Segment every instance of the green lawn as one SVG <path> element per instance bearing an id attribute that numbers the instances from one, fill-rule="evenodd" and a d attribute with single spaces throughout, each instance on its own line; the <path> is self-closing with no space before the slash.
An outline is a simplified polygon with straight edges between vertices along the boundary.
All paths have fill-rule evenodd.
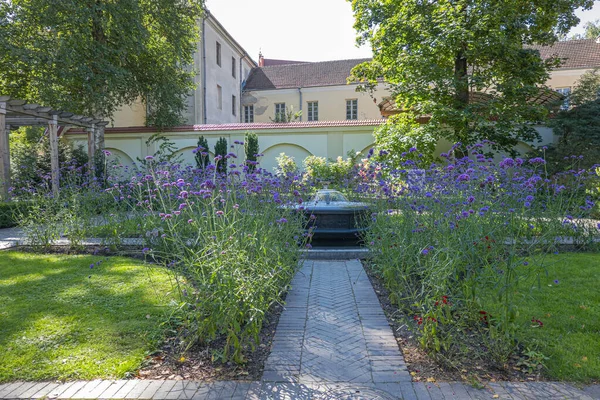
<path id="1" fill-rule="evenodd" d="M 20 380 L 118 378 L 140 366 L 146 355 L 160 344 L 162 331 L 160 326 L 174 296 L 170 294 L 173 288 L 170 273 L 163 268 L 144 265 L 141 261 L 118 257 L 40 255 L 12 252 L 0 252 L 0 382 Z"/>
<path id="2" fill-rule="evenodd" d="M 532 328 L 527 328 L 521 338 L 524 343 L 535 344 L 540 352 L 550 358 L 545 361 L 548 378 L 570 381 L 590 382 L 600 380 L 600 253 L 566 253 L 546 258 L 548 275 L 542 277 L 541 286 L 533 289 L 531 295 L 519 304 L 521 318 L 525 324 L 534 317 L 543 323 L 543 327 L 535 327 L 537 323 L 529 324 Z"/>

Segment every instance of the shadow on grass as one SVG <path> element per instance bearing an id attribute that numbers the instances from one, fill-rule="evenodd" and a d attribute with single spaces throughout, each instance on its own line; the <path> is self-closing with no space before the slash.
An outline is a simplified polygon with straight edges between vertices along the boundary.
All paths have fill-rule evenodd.
<path id="1" fill-rule="evenodd" d="M 3 360 L 0 370 L 0 381 L 19 379 L 78 378 L 85 379 L 116 376 L 142 362 L 143 356 L 161 341 L 161 323 L 172 299 L 172 278 L 167 271 L 158 267 L 144 266 L 140 261 L 123 258 L 108 258 L 93 256 L 39 255 L 4 251 L 0 256 L 0 344 Z"/>

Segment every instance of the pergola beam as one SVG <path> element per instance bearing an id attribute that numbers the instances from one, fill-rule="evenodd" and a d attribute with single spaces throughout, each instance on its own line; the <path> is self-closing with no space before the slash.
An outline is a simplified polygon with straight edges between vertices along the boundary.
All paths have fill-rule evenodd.
<path id="1" fill-rule="evenodd" d="M 10 127 L 43 125 L 47 124 L 50 144 L 51 158 L 51 182 L 54 196 L 59 196 L 59 169 L 58 146 L 58 126 L 73 126 L 82 127 L 90 130 L 88 137 L 88 147 L 90 168 L 93 168 L 93 159 L 96 149 L 104 147 L 103 132 L 108 122 L 96 118 L 79 115 L 69 112 L 54 109 L 36 104 L 28 104 L 25 100 L 11 98 L 10 96 L 0 95 L 0 197 L 4 200 L 9 200 L 10 174 L 9 133 Z"/>
<path id="2" fill-rule="evenodd" d="M 5 102 L 0 102 L 0 181 L 0 197 L 6 202 L 9 198 L 9 188 L 11 183 L 10 178 L 10 157 L 8 137 L 9 131 L 6 125 L 6 115 L 7 111 Z"/>

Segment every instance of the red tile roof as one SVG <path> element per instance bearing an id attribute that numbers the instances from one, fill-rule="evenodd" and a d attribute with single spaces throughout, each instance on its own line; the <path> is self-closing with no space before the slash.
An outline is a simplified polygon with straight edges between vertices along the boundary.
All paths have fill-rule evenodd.
<path id="1" fill-rule="evenodd" d="M 339 85 L 345 85 L 353 67 L 361 63 L 372 60 L 370 59 L 353 59 L 349 60 L 342 60 L 283 65 L 276 65 L 254 68 L 248 78 L 244 90 L 262 90 L 292 88 L 311 87 Z"/>
<path id="2" fill-rule="evenodd" d="M 350 120 L 328 121 L 308 121 L 284 123 L 240 123 L 195 125 L 179 126 L 165 129 L 165 132 L 188 132 L 192 131 L 196 132 L 211 131 L 242 131 L 265 130 L 288 129 L 317 128 L 344 127 L 377 126 L 385 122 L 383 118 L 373 120 Z M 139 126 L 141 127 L 117 127 L 104 129 L 106 134 L 117 133 L 137 133 L 156 132 L 156 128 Z M 86 131 L 77 129 L 71 129 L 66 134 L 81 134 Z"/>
<path id="3" fill-rule="evenodd" d="M 264 58 L 263 60 L 264 66 L 274 66 L 281 65 L 302 64 L 306 64 L 310 62 L 299 61 L 285 60 L 274 59 L 270 59 Z"/>
<path id="4" fill-rule="evenodd" d="M 530 46 L 539 51 L 542 59 L 556 58 L 560 58 L 563 62 L 559 69 L 576 69 L 600 67 L 600 44 L 594 39 L 585 39 L 581 40 L 571 40 L 558 42 L 551 46 Z"/>

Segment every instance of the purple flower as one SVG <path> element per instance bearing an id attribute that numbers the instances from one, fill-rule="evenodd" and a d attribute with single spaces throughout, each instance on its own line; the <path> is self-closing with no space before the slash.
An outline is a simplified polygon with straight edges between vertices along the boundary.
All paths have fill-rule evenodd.
<path id="1" fill-rule="evenodd" d="M 475 200 L 476 199 L 472 196 L 470 196 L 467 198 L 467 202 L 469 203 L 473 203 Z"/>
<path id="2" fill-rule="evenodd" d="M 90 264 L 89 268 L 90 266 L 90 269 L 93 269 L 94 268 L 94 264 Z"/>
<path id="3" fill-rule="evenodd" d="M 220 210 L 219 209 L 216 213 L 216 215 L 220 216 L 224 215 L 224 212 Z"/>
<path id="4" fill-rule="evenodd" d="M 149 160 L 148 161 L 155 159 L 154 158 L 153 156 L 147 156 L 146 155 L 145 160 Z"/>
<path id="5" fill-rule="evenodd" d="M 427 249 L 423 249 L 421 252 L 422 255 L 427 255 L 429 252 L 429 250 Z"/>
<path id="6" fill-rule="evenodd" d="M 555 280 L 554 281 L 555 284 L 559 284 L 559 280 L 557 279 Z"/>
<path id="7" fill-rule="evenodd" d="M 103 154 L 108 157 L 109 156 L 113 155 L 112 154 L 111 152 L 107 150 L 103 150 Z"/>
<path id="8" fill-rule="evenodd" d="M 529 160 L 529 163 L 533 165 L 541 165 L 546 164 L 546 162 L 543 158 L 537 157 Z"/>
<path id="9" fill-rule="evenodd" d="M 150 249 L 146 247 L 142 249 L 142 253 L 144 254 L 148 254 L 146 253 L 150 252 Z"/>

